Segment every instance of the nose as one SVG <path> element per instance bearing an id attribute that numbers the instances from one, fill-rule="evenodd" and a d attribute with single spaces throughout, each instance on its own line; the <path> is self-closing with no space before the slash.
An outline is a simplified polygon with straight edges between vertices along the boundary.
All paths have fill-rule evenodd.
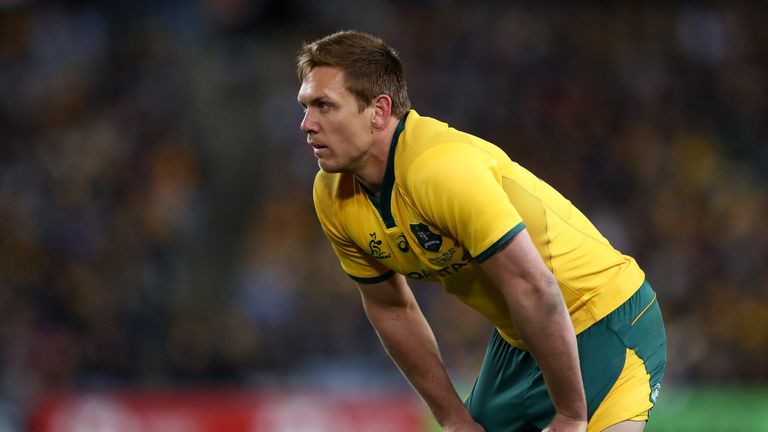
<path id="1" fill-rule="evenodd" d="M 305 112 L 302 120 L 300 126 L 301 131 L 306 134 L 315 133 L 317 132 L 317 123 L 314 119 L 312 115 L 312 110 L 308 108 Z"/>

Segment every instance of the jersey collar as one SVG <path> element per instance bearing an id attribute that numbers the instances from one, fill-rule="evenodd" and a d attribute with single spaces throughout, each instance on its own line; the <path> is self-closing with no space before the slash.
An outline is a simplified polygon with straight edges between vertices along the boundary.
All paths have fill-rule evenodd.
<path id="1" fill-rule="evenodd" d="M 395 176 L 394 163 L 396 147 L 398 143 L 400 135 L 404 129 L 408 112 L 406 112 L 400 120 L 393 135 L 392 141 L 390 147 L 379 199 L 376 198 L 368 189 L 363 186 L 370 200 L 378 210 L 382 219 L 385 224 L 386 228 L 392 228 L 396 226 L 394 219 L 391 212 L 391 195 L 395 180 Z"/>

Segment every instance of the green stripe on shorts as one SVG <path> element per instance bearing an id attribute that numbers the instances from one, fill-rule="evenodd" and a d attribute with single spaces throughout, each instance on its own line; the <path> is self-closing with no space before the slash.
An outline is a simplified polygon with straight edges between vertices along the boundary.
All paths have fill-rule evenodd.
<path id="1" fill-rule="evenodd" d="M 653 389 L 662 382 L 666 360 L 666 340 L 660 311 L 653 288 L 645 281 L 638 291 L 625 303 L 603 319 L 577 335 L 579 356 L 590 418 L 611 389 L 624 368 L 627 347 L 633 349 L 644 362 L 651 377 L 650 383 Z M 485 427 L 487 432 L 501 432 L 539 430 L 548 424 L 555 412 L 538 366 L 529 352 L 510 345 L 494 330 L 491 336 L 483 363 L 476 383 L 466 402 L 472 417 Z"/>

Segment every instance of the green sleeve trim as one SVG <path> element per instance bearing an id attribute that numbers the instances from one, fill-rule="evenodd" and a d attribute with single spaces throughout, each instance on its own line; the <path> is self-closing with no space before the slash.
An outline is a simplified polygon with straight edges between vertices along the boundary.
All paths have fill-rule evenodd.
<path id="1" fill-rule="evenodd" d="M 392 270 L 378 276 L 369 278 L 358 277 L 348 274 L 348 276 L 358 283 L 367 284 L 373 284 L 385 281 L 394 275 L 396 273 Z"/>
<path id="2" fill-rule="evenodd" d="M 484 261 L 505 245 L 517 235 L 521 231 L 525 228 L 524 222 L 520 222 L 503 236 L 483 252 L 476 257 L 475 257 L 477 262 L 482 262 Z"/>

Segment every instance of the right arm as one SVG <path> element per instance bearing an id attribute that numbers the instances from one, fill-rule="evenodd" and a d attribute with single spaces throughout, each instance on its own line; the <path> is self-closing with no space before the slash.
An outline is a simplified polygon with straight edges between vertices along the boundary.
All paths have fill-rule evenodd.
<path id="1" fill-rule="evenodd" d="M 473 421 L 457 394 L 451 382 L 440 355 L 434 335 L 403 276 L 398 274 L 382 282 L 373 284 L 358 284 L 367 316 L 378 335 L 387 352 L 411 384 L 428 405 L 436 419 L 446 431 L 483 431 L 482 427 Z"/>

